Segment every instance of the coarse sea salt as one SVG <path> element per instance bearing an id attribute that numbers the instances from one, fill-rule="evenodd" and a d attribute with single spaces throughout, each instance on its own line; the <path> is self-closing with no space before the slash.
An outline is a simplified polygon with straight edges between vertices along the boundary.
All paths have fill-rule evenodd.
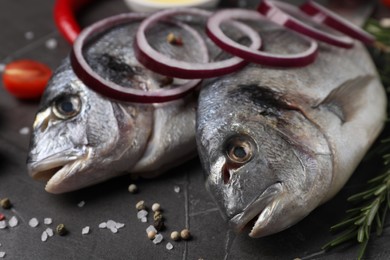
<path id="1" fill-rule="evenodd" d="M 41 236 L 41 240 L 42 242 L 46 242 L 48 238 L 48 235 L 46 231 L 43 231 L 42 235 Z"/>
<path id="2" fill-rule="evenodd" d="M 173 249 L 173 247 L 172 243 L 168 242 L 166 245 L 166 249 L 171 250 Z"/>
<path id="3" fill-rule="evenodd" d="M 174 191 L 175 193 L 179 193 L 180 191 L 180 187 L 178 186 L 174 186 Z"/>
<path id="4" fill-rule="evenodd" d="M 147 219 L 148 218 L 145 217 L 141 218 L 141 222 L 144 223 L 148 222 L 147 221 Z"/>
<path id="5" fill-rule="evenodd" d="M 52 224 L 52 219 L 50 218 L 44 218 L 44 224 L 48 225 Z"/>
<path id="6" fill-rule="evenodd" d="M 141 210 L 137 212 L 137 218 L 139 219 L 146 218 L 148 214 L 149 213 L 145 210 Z"/>
<path id="7" fill-rule="evenodd" d="M 1 253 L 0 251 L 0 258 L 4 258 L 6 254 L 6 253 L 2 251 Z"/>
<path id="8" fill-rule="evenodd" d="M 7 221 L 3 220 L 1 221 L 0 222 L 0 229 L 5 229 L 7 226 L 6 222 Z"/>
<path id="9" fill-rule="evenodd" d="M 32 40 L 34 37 L 35 36 L 33 32 L 31 31 L 27 31 L 24 35 L 27 40 Z"/>
<path id="10" fill-rule="evenodd" d="M 91 227 L 87 226 L 83 228 L 82 231 L 82 235 L 84 235 L 89 234 L 90 230 L 90 228 Z"/>
<path id="11" fill-rule="evenodd" d="M 11 218 L 8 223 L 9 226 L 12 227 L 16 227 L 18 224 L 18 219 L 14 216 L 12 217 Z"/>
<path id="12" fill-rule="evenodd" d="M 103 223 L 100 223 L 98 227 L 102 229 L 105 228 L 107 228 L 107 223 L 105 222 L 101 222 Z"/>
<path id="13" fill-rule="evenodd" d="M 58 43 L 56 39 L 52 38 L 50 39 L 48 39 L 45 44 L 46 46 L 46 48 L 51 49 L 55 49 L 57 47 Z"/>
<path id="14" fill-rule="evenodd" d="M 52 237 L 54 234 L 53 229 L 49 228 L 48 227 L 45 231 L 49 237 Z"/>
<path id="15" fill-rule="evenodd" d="M 163 238 L 164 237 L 160 234 L 157 234 L 154 239 L 153 242 L 154 244 L 158 244 L 162 242 Z"/>
<path id="16" fill-rule="evenodd" d="M 19 130 L 19 134 L 23 135 L 27 135 L 31 132 L 30 131 L 29 127 L 24 127 Z"/>
<path id="17" fill-rule="evenodd" d="M 29 220 L 29 226 L 34 228 L 38 226 L 39 224 L 39 222 L 37 218 L 33 218 Z"/>
<path id="18" fill-rule="evenodd" d="M 152 225 L 150 225 L 146 230 L 146 232 L 147 234 L 152 231 L 153 232 L 157 233 L 157 232 L 156 228 Z"/>
<path id="19" fill-rule="evenodd" d="M 109 220 L 106 222 L 108 230 L 109 229 L 117 227 L 116 226 L 116 222 L 112 220 Z"/>
<path id="20" fill-rule="evenodd" d="M 85 204 L 85 201 L 81 201 L 78 203 L 78 207 L 82 208 Z"/>

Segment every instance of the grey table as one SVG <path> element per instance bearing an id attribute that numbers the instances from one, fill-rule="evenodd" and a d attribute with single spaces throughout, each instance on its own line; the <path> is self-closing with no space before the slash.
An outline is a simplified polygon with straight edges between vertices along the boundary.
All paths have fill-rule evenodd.
<path id="1" fill-rule="evenodd" d="M 363 165 L 346 186 L 334 199 L 317 209 L 300 223 L 281 233 L 261 239 L 251 239 L 245 234 L 236 235 L 230 231 L 204 187 L 204 179 L 198 159 L 192 160 L 156 179 L 136 181 L 140 191 L 136 194 L 130 194 L 126 189 L 132 181 L 127 175 L 93 187 L 63 195 L 52 195 L 45 192 L 43 183 L 33 181 L 27 174 L 25 163 L 30 135 L 22 135 L 19 131 L 27 126 L 30 130 L 39 102 L 26 102 L 15 99 L 0 87 L 0 197 L 9 197 L 14 205 L 12 210 L 0 210 L 9 219 L 15 215 L 19 220 L 19 226 L 0 230 L 0 251 L 6 252 L 5 259 L 293 259 L 298 257 L 305 259 L 355 259 L 357 254 L 357 246 L 347 246 L 337 250 L 325 253 L 320 250 L 321 246 L 331 239 L 331 235 L 328 231 L 329 227 L 341 219 L 348 206 L 345 201 L 347 197 L 357 191 L 367 177 L 366 172 L 372 172 L 370 165 Z M 47 0 L 2 0 L 0 4 L 0 63 L 5 64 L 15 59 L 28 58 L 37 60 L 47 64 L 54 69 L 70 50 L 70 46 L 59 35 L 53 23 L 52 14 L 53 1 Z M 142 223 L 137 219 L 135 205 L 140 200 L 144 200 L 149 207 L 155 202 L 160 202 L 166 221 L 166 230 L 162 232 L 164 239 L 161 244 L 155 245 L 147 238 L 145 230 L 150 223 Z M 80 18 L 82 24 L 87 24 L 106 16 L 126 11 L 126 6 L 120 1 L 100 1 L 85 10 Z M 389 238 L 390 232 L 387 227 L 381 239 L 374 238 L 368 249 L 367 259 L 390 259 Z M 54 228 L 58 223 L 65 223 L 70 233 L 63 237 L 56 235 L 50 238 L 45 242 L 41 242 L 41 234 L 48 227 Z M 188 241 L 173 242 L 169 239 L 170 231 L 179 230 L 187 226 L 193 234 L 192 240 Z M 106 229 L 99 229 L 98 224 L 111 219 L 124 223 L 125 227 L 115 234 Z M 39 218 L 40 224 L 36 229 L 29 226 L 28 221 L 33 217 Z M 48 49 L 45 42 L 53 38 L 59 43 L 55 49 Z M 91 226 L 90 234 L 82 236 L 81 231 L 84 226 Z M 45 225 L 42 220 L 47 217 L 53 218 L 53 224 Z M 33 32 L 33 39 L 26 39 L 25 32 Z M 168 242 L 172 242 L 174 248 L 168 251 L 165 246 Z M 79 201 L 85 201 L 84 207 L 78 207 Z M 175 186 L 181 187 L 179 192 L 174 191 Z"/>

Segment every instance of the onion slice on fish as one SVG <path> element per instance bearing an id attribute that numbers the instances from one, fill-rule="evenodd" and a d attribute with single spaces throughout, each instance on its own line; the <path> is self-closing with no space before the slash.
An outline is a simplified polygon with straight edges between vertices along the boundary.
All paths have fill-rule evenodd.
<path id="1" fill-rule="evenodd" d="M 267 18 L 255 11 L 240 9 L 225 9 L 227 10 L 218 11 L 208 19 L 206 28 L 208 36 L 213 40 L 215 44 L 225 51 L 251 62 L 271 66 L 296 67 L 305 66 L 313 62 L 317 56 L 318 45 L 316 41 L 306 38 L 309 41 L 310 45 L 308 49 L 301 53 L 295 54 L 281 54 L 269 53 L 239 44 L 225 35 L 220 26 L 224 22 L 233 19 L 256 20 L 267 20 Z"/>
<path id="2" fill-rule="evenodd" d="M 365 31 L 359 27 L 350 22 L 328 9 L 317 3 L 311 0 L 309 0 L 300 6 L 300 10 L 312 17 L 312 19 L 320 23 L 326 24 L 328 26 L 362 42 L 369 45 L 374 43 L 375 37 Z"/>
<path id="3" fill-rule="evenodd" d="M 74 43 L 70 58 L 71 58 L 71 64 L 76 75 L 90 88 L 107 97 L 122 101 L 142 103 L 155 103 L 172 101 L 185 96 L 195 88 L 199 84 L 201 80 L 199 79 L 190 80 L 177 87 L 169 89 L 163 89 L 152 91 L 147 91 L 136 89 L 126 88 L 116 84 L 103 78 L 95 72 L 94 72 L 85 59 L 83 53 L 84 46 L 88 44 L 88 40 L 112 27 L 128 23 L 141 21 L 147 17 L 147 14 L 131 13 L 127 13 L 104 19 L 84 29 Z M 188 30 L 188 26 L 177 23 L 176 25 Z M 207 52 L 201 54 L 206 61 L 208 58 Z"/>
<path id="4" fill-rule="evenodd" d="M 176 77 L 184 79 L 207 78 L 216 77 L 237 71 L 247 64 L 247 61 L 238 57 L 233 57 L 225 60 L 212 62 L 207 59 L 203 59 L 201 63 L 189 62 L 174 59 L 163 54 L 153 49 L 147 40 L 145 34 L 148 29 L 156 23 L 167 18 L 178 15 L 188 15 L 206 17 L 210 16 L 211 12 L 199 9 L 191 8 L 181 8 L 179 9 L 170 9 L 158 12 L 145 19 L 140 25 L 136 34 L 135 51 L 136 56 L 139 62 L 149 69 L 165 76 Z M 232 21 L 231 24 L 250 38 L 251 44 L 249 48 L 258 50 L 261 46 L 261 40 L 259 34 L 248 26 L 242 23 Z M 208 52 L 206 44 L 201 35 L 192 33 L 195 39 L 202 51 L 201 55 Z M 188 27 L 187 31 L 196 31 Z"/>
<path id="5" fill-rule="evenodd" d="M 283 2 L 279 1 L 263 0 L 260 4 L 257 9 L 260 13 L 264 15 L 274 22 L 297 32 L 305 35 L 314 39 L 339 47 L 345 48 L 349 48 L 353 47 L 353 39 L 349 37 L 326 32 L 326 31 L 316 28 L 317 26 L 321 26 L 328 31 L 332 29 L 327 26 L 317 22 L 303 12 L 297 7 L 288 3 Z M 313 22 L 317 25 L 313 26 L 308 23 L 313 23 Z M 294 17 L 299 17 L 299 21 L 297 18 Z M 304 22 L 300 20 L 306 20 Z"/>

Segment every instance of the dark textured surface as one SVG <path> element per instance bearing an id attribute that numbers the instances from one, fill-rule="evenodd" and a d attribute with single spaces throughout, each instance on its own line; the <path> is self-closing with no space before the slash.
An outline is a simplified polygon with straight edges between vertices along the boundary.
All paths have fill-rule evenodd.
<path id="1" fill-rule="evenodd" d="M 157 179 L 136 181 L 140 192 L 134 195 L 127 192 L 127 187 L 132 181 L 126 176 L 80 191 L 62 195 L 52 195 L 44 192 L 44 184 L 33 181 L 27 174 L 25 163 L 29 136 L 20 134 L 19 130 L 25 127 L 31 127 L 38 103 L 18 101 L 8 94 L 1 85 L 0 94 L 0 198 L 9 197 L 14 205 L 12 210 L 0 210 L 8 219 L 12 216 L 17 216 L 19 223 L 17 227 L 0 230 L 0 251 L 6 252 L 5 259 L 259 259 L 292 259 L 298 257 L 306 259 L 355 259 L 357 254 L 357 246 L 346 247 L 324 254 L 320 249 L 331 237 L 328 231 L 330 226 L 340 220 L 348 206 L 345 202 L 346 197 L 355 192 L 368 177 L 367 173 L 373 173 L 373 165 L 366 165 L 357 172 L 347 185 L 334 199 L 317 209 L 305 219 L 293 227 L 281 233 L 262 239 L 250 239 L 246 234 L 236 235 L 230 232 L 204 187 L 204 181 L 199 161 L 195 159 L 177 168 Z M 0 63 L 6 63 L 15 59 L 26 58 L 36 59 L 47 64 L 54 69 L 68 52 L 70 47 L 57 33 L 52 20 L 52 0 L 37 0 L 33 1 L 21 0 L 15 1 L 5 0 L 0 2 Z M 162 206 L 167 228 L 163 231 L 164 241 L 158 245 L 154 245 L 146 236 L 145 229 L 149 224 L 140 222 L 136 216 L 135 203 L 142 199 L 150 206 L 155 202 L 159 202 Z M 86 10 L 80 18 L 83 24 L 88 24 L 100 18 L 127 10 L 122 1 L 101 1 Z M 367 259 L 388 259 L 390 255 L 389 228 L 380 239 L 374 238 L 368 249 Z M 46 226 L 42 223 L 45 217 L 53 217 L 52 229 L 59 223 L 64 223 L 70 232 L 66 237 L 55 236 L 42 243 L 40 237 Z M 172 242 L 168 235 L 174 230 L 179 230 L 188 226 L 194 237 L 191 241 Z M 97 224 L 110 219 L 124 223 L 125 227 L 115 234 L 106 229 L 99 229 Z M 46 49 L 45 42 L 51 38 L 57 39 L 59 44 L 54 50 Z M 31 228 L 27 222 L 33 217 L 38 218 L 41 223 L 37 228 Z M 91 234 L 81 236 L 81 229 L 87 225 L 91 227 Z M 35 36 L 33 40 L 26 40 L 24 33 L 31 30 Z M 168 241 L 175 246 L 170 252 L 164 247 Z M 82 200 L 87 203 L 81 209 L 76 205 Z M 181 188 L 179 193 L 174 192 L 175 185 Z M 151 215 L 147 221 L 151 224 Z"/>

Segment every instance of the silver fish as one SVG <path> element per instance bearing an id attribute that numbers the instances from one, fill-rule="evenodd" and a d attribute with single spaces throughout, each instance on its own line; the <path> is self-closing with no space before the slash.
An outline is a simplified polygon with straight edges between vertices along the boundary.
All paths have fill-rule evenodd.
<path id="1" fill-rule="evenodd" d="M 303 218 L 319 205 L 330 199 L 342 188 L 380 132 L 384 124 L 386 116 L 386 97 L 384 89 L 380 82 L 374 65 L 368 53 L 360 43 L 356 43 L 354 48 L 347 50 L 322 44 L 316 61 L 307 67 L 283 69 L 256 65 L 251 65 L 236 73 L 211 81 L 201 90 L 197 118 L 197 138 L 199 154 L 205 172 L 207 176 L 206 186 L 221 210 L 224 216 L 236 231 L 249 230 L 249 236 L 256 238 L 272 234 L 288 228 Z M 302 51 L 305 47 L 295 34 L 275 27 L 261 30 L 266 51 L 281 53 L 285 51 L 292 53 Z"/>
<path id="2" fill-rule="evenodd" d="M 180 100 L 163 104 L 141 104 L 121 102 L 111 100 L 92 91 L 77 78 L 73 71 L 68 57 L 66 58 L 47 86 L 34 122 L 28 159 L 29 174 L 35 179 L 47 180 L 46 191 L 53 193 L 61 193 L 75 190 L 104 181 L 127 172 L 145 177 L 152 177 L 196 155 L 195 128 L 195 118 L 196 96 L 192 95 Z M 113 29 L 97 38 L 86 50 L 85 56 L 91 67 L 99 74 L 105 78 L 127 87 L 142 89 L 146 91 L 164 87 L 172 87 L 176 82 L 153 73 L 139 64 L 135 58 L 132 46 L 138 22 Z M 186 36 L 184 31 L 167 25 L 158 25 L 150 33 L 150 40 L 156 48 L 180 59 L 189 60 L 197 56 L 198 48 L 189 42 L 180 47 L 169 44 L 164 40 L 170 32 Z"/>

